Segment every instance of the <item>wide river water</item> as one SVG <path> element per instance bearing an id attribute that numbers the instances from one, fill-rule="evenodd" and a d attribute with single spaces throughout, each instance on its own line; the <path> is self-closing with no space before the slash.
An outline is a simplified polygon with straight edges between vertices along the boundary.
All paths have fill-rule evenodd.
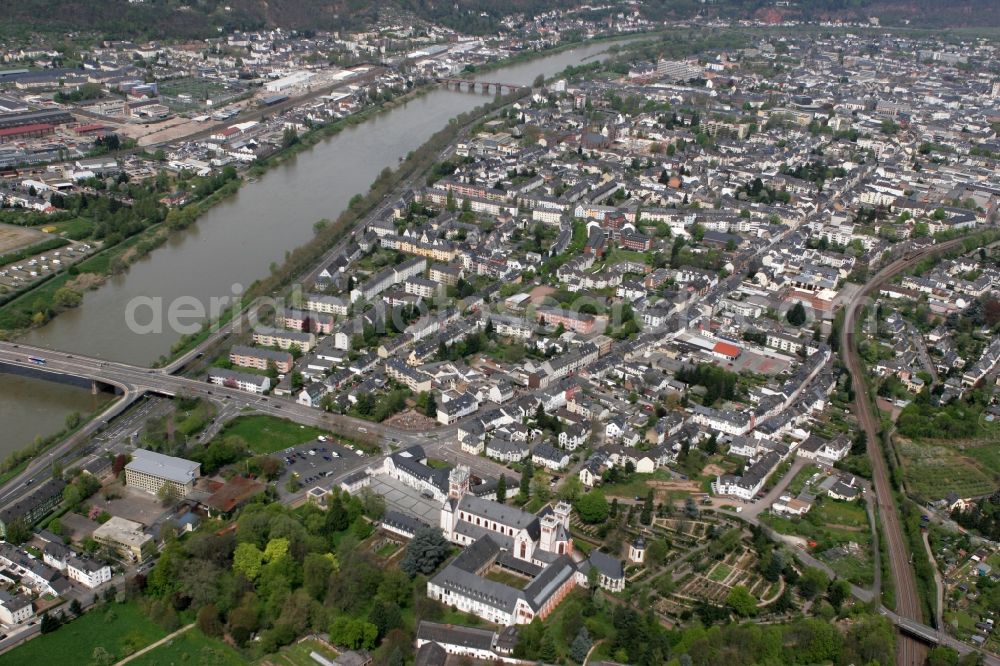
<path id="1" fill-rule="evenodd" d="M 286 252 L 306 243 L 314 236 L 313 224 L 322 218 L 334 219 L 345 209 L 352 195 L 365 192 L 382 169 L 392 167 L 454 117 L 486 102 L 489 96 L 440 88 L 329 138 L 239 189 L 238 194 L 211 209 L 187 230 L 176 235 L 122 275 L 111 278 L 97 290 L 86 293 L 81 307 L 64 313 L 24 337 L 24 342 L 111 360 L 146 365 L 167 353 L 182 334 L 166 324 L 168 308 L 180 299 L 195 300 L 209 308 L 210 300 L 231 297 L 237 285 L 244 287 L 267 273 L 272 262 L 282 262 Z M 31 442 L 37 435 L 48 435 L 60 429 L 68 412 L 88 410 L 93 405 L 89 392 L 43 381 L 4 377 L 0 390 L 0 457 Z M 598 56 L 614 42 L 599 42 L 485 73 L 483 80 L 529 85 L 540 73 L 548 76 Z M 151 304 L 162 303 L 164 326 L 157 332 L 135 332 L 127 325 L 129 306 L 138 297 L 144 300 L 132 319 L 142 324 L 151 323 Z"/>

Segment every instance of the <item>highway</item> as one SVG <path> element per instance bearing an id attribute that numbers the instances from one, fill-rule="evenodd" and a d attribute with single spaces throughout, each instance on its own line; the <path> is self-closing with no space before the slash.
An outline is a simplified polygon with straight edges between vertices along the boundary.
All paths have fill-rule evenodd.
<path id="1" fill-rule="evenodd" d="M 880 445 L 880 424 L 878 416 L 873 412 L 874 397 L 870 395 L 854 334 L 860 312 L 868 299 L 897 274 L 911 267 L 928 256 L 960 247 L 964 239 L 956 239 L 933 246 L 892 262 L 881 269 L 845 306 L 845 315 L 842 327 L 840 349 L 844 363 L 850 373 L 855 394 L 854 411 L 867 439 L 867 451 L 871 462 L 875 501 L 878 508 L 890 560 L 890 569 L 895 585 L 896 612 L 903 619 L 923 624 L 921 604 L 906 542 L 894 498 L 885 456 Z M 900 633 L 898 663 L 902 666 L 922 666 L 926 660 L 927 650 L 925 644 L 904 633 Z"/>

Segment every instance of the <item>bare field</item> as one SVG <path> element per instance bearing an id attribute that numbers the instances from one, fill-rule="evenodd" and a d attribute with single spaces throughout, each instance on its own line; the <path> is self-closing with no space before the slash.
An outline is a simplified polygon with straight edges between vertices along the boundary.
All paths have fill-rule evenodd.
<path id="1" fill-rule="evenodd" d="M 42 241 L 50 236 L 36 229 L 28 228 L 15 225 L 4 224 L 0 224 L 0 255 L 17 250 Z"/>
<path id="2" fill-rule="evenodd" d="M 180 139 L 205 128 L 205 124 L 196 122 L 182 117 L 173 117 L 161 122 L 145 124 L 133 123 L 125 124 L 119 128 L 122 133 L 130 138 L 136 139 L 140 146 L 145 146 Z"/>

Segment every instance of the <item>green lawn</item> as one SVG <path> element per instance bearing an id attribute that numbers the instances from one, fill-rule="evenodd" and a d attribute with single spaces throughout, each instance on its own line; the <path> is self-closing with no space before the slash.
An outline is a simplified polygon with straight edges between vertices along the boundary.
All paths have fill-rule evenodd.
<path id="1" fill-rule="evenodd" d="M 71 239 L 78 240 L 89 238 L 93 231 L 95 225 L 93 221 L 85 218 L 78 217 L 58 222 L 53 225 L 57 228 L 57 233 Z"/>
<path id="2" fill-rule="evenodd" d="M 182 664 L 211 664 L 215 666 L 239 666 L 246 663 L 245 659 L 233 648 L 220 640 L 206 636 L 199 629 L 195 627 L 131 661 L 133 666 L 178 666 Z"/>
<path id="3" fill-rule="evenodd" d="M 715 567 L 708 575 L 708 579 L 715 582 L 722 582 L 731 572 L 731 567 L 722 563 L 718 563 Z"/>
<path id="4" fill-rule="evenodd" d="M 486 573 L 485 577 L 490 580 L 518 589 L 523 589 L 529 581 L 524 578 L 505 571 L 497 570 L 493 570 Z"/>
<path id="5" fill-rule="evenodd" d="M 400 548 L 400 544 L 394 542 L 390 542 L 382 546 L 376 551 L 376 555 L 383 558 L 388 558 L 397 552 Z"/>
<path id="6" fill-rule="evenodd" d="M 820 470 L 818 466 L 810 464 L 803 467 L 790 482 L 786 490 L 794 496 L 801 492 L 807 482 L 814 474 Z"/>
<path id="7" fill-rule="evenodd" d="M 312 441 L 322 435 L 330 436 L 329 432 L 310 426 L 303 426 L 288 420 L 266 415 L 238 416 L 223 429 L 221 436 L 237 435 L 243 439 L 255 454 L 268 454 Z"/>
<path id="8" fill-rule="evenodd" d="M 630 499 L 639 496 L 644 498 L 647 494 L 650 488 L 646 481 L 653 480 L 667 480 L 671 479 L 670 471 L 665 470 L 659 470 L 650 474 L 644 474 L 636 473 L 627 481 L 616 483 L 609 483 L 601 486 L 602 491 L 609 499 L 614 496 Z"/>
<path id="9" fill-rule="evenodd" d="M 110 655 L 113 661 L 117 661 L 162 638 L 167 633 L 143 615 L 135 603 L 102 605 L 50 633 L 39 637 L 15 649 L 0 655 L 0 666 L 20 666 L 26 664 L 85 664 L 95 660 L 95 651 L 100 655 L 102 649 Z"/>

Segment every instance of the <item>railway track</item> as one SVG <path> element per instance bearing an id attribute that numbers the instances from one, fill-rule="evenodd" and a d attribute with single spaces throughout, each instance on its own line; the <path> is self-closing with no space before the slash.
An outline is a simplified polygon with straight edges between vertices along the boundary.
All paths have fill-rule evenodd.
<path id="1" fill-rule="evenodd" d="M 892 262 L 879 271 L 847 304 L 841 335 L 841 356 L 851 376 L 855 397 L 854 410 L 857 418 L 866 435 L 868 454 L 871 462 L 876 504 L 878 508 L 890 560 L 890 569 L 896 592 L 896 613 L 905 618 L 923 623 L 921 604 L 915 577 L 894 496 L 884 452 L 880 444 L 879 431 L 879 420 L 873 409 L 873 401 L 865 380 L 854 334 L 859 313 L 869 297 L 900 272 L 911 267 L 926 257 L 960 247 L 964 239 L 955 239 L 919 251 Z M 923 666 L 927 657 L 927 646 L 910 636 L 900 633 L 897 663 L 901 666 Z"/>

